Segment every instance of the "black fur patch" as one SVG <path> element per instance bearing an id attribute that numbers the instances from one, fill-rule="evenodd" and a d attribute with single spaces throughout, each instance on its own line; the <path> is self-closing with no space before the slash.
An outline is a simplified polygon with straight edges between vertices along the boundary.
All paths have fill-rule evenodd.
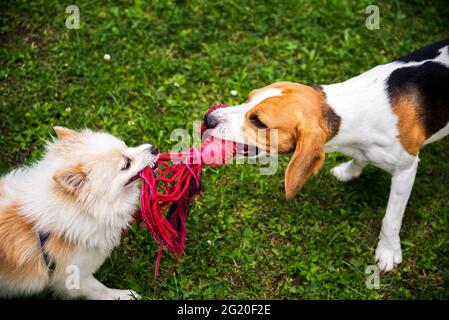
<path id="1" fill-rule="evenodd" d="M 426 132 L 426 138 L 428 138 L 446 126 L 449 121 L 449 68 L 439 63 L 431 62 L 426 62 L 420 66 L 400 68 L 392 72 L 387 82 L 387 88 L 390 98 L 390 102 L 401 96 L 409 94 L 414 94 L 418 98 L 420 109 L 418 114 L 423 122 L 424 128 Z"/>
<path id="2" fill-rule="evenodd" d="M 328 105 L 327 104 L 323 114 L 323 115 L 326 121 L 327 126 L 330 130 L 330 135 L 329 140 L 334 137 L 338 133 L 341 123 L 341 117 L 336 114 L 332 108 Z"/>
<path id="3" fill-rule="evenodd" d="M 330 132 L 330 137 L 329 135 L 328 140 L 332 139 L 334 136 L 338 134 L 341 123 L 341 117 L 335 113 L 331 106 L 330 106 L 326 103 L 323 108 L 322 113 L 323 117 Z M 321 86 L 320 86 L 313 87 L 320 92 L 323 96 L 324 100 L 327 101 L 325 92 Z"/>
<path id="4" fill-rule="evenodd" d="M 443 47 L 449 45 L 449 39 L 444 40 L 419 49 L 407 55 L 397 59 L 396 59 L 392 61 L 409 62 L 413 62 L 411 61 L 417 62 L 436 58 L 439 54 L 439 50 Z"/>

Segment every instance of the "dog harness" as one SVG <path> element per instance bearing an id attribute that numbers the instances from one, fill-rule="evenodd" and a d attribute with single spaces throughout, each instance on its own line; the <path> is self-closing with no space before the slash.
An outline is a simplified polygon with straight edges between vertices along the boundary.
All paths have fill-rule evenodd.
<path id="1" fill-rule="evenodd" d="M 48 240 L 50 233 L 44 233 L 39 231 L 38 233 L 43 257 L 49 271 L 49 276 L 50 278 L 56 268 L 56 264 L 54 260 L 54 259 L 51 258 L 48 253 L 45 249 L 45 245 Z"/>

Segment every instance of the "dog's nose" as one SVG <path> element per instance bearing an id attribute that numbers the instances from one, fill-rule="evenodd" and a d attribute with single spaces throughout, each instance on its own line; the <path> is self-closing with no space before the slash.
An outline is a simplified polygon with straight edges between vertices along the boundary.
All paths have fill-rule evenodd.
<path id="1" fill-rule="evenodd" d="M 215 128 L 218 124 L 219 123 L 217 119 L 210 113 L 207 113 L 204 118 L 205 124 L 207 129 L 211 129 Z"/>
<path id="2" fill-rule="evenodd" d="M 158 147 L 156 145 L 152 145 L 149 150 L 152 155 L 157 155 L 159 152 Z"/>

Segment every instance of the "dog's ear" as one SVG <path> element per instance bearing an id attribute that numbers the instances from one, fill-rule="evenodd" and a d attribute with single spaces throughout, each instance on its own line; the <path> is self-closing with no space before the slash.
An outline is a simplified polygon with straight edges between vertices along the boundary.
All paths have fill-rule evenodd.
<path id="1" fill-rule="evenodd" d="M 66 168 L 60 169 L 62 170 L 57 171 L 53 178 L 63 190 L 71 194 L 75 194 L 81 190 L 84 185 L 86 181 L 86 175 L 83 170 L 81 165 L 73 165 Z"/>
<path id="2" fill-rule="evenodd" d="M 317 126 L 316 128 L 297 128 L 297 138 L 295 151 L 287 167 L 285 174 L 285 189 L 287 201 L 288 200 L 292 199 L 310 177 L 316 174 L 321 168 L 324 162 L 325 155 L 324 151 L 324 147 L 326 136 L 323 130 Z"/>
<path id="3" fill-rule="evenodd" d="M 75 130 L 69 129 L 65 127 L 57 126 L 55 126 L 54 129 L 58 138 L 61 139 L 69 138 L 74 136 L 78 133 Z"/>

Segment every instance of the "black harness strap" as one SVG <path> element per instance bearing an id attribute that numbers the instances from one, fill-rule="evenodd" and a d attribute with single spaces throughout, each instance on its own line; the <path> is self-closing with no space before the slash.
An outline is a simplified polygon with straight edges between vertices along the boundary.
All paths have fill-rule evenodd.
<path id="1" fill-rule="evenodd" d="M 49 270 L 49 276 L 51 277 L 56 267 L 56 263 L 55 263 L 54 259 L 51 258 L 48 253 L 45 249 L 45 245 L 48 240 L 50 234 L 48 233 L 46 233 L 38 232 L 43 257 L 46 264 Z"/>

